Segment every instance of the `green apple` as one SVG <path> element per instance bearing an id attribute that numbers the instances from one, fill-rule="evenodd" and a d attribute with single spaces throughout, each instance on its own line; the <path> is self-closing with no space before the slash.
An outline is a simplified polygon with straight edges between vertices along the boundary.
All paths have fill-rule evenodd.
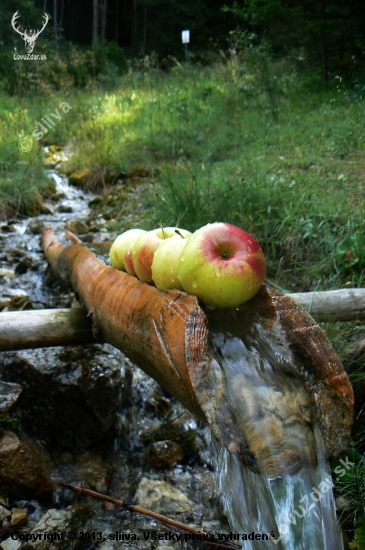
<path id="1" fill-rule="evenodd" d="M 204 303 L 214 308 L 229 308 L 236 307 L 249 300 L 258 292 L 262 285 L 266 274 L 266 267 L 264 255 L 260 246 L 254 237 L 240 228 L 227 223 L 213 223 L 205 226 L 196 231 L 189 239 L 180 256 L 178 267 L 178 276 L 185 291 L 196 296 Z"/>
<path id="2" fill-rule="evenodd" d="M 155 286 L 160 290 L 169 290 L 171 289 L 184 290 L 178 278 L 178 264 L 180 255 L 188 240 L 187 238 L 181 238 L 179 235 L 168 239 L 161 243 L 154 255 L 152 265 L 152 276 Z"/>
<path id="3" fill-rule="evenodd" d="M 117 237 L 113 243 L 109 255 L 113 267 L 120 270 L 129 272 L 127 268 L 126 261 L 126 257 L 129 252 L 131 248 L 139 237 L 147 231 L 140 229 L 130 229 Z M 136 273 L 128 273 L 134 275 Z"/>
<path id="4" fill-rule="evenodd" d="M 154 255 L 160 244 L 167 239 L 181 235 L 183 238 L 187 238 L 191 236 L 190 232 L 183 229 L 172 227 L 168 227 L 164 228 L 160 228 L 147 232 L 136 241 L 132 248 L 132 255 L 133 265 L 138 278 L 143 282 L 153 284 L 152 271 L 152 263 Z"/>

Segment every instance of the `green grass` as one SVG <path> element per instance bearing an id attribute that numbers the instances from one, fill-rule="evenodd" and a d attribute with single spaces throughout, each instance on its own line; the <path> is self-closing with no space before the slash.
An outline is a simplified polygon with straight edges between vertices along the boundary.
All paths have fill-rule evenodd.
<path id="1" fill-rule="evenodd" d="M 168 74 L 146 66 L 125 76 L 113 91 L 83 91 L 75 90 L 17 99 L 2 98 L 1 105 L 10 111 L 0 140 L 0 152 L 3 163 L 0 184 L 0 197 L 5 198 L 9 192 L 9 182 L 23 193 L 33 188 L 33 183 L 43 179 L 41 142 L 34 141 L 31 153 L 20 153 L 16 145 L 18 136 L 31 134 L 36 124 L 44 115 L 54 111 L 63 100 L 73 106 L 44 138 L 49 143 L 69 143 L 74 153 L 70 161 L 74 170 L 88 169 L 92 174 L 103 168 L 113 172 L 130 171 L 134 165 L 144 165 L 157 175 L 153 196 L 148 197 L 149 216 L 143 227 L 178 224 L 192 230 L 208 222 L 223 221 L 234 223 L 253 233 L 261 243 L 268 258 L 268 276 L 273 283 L 287 290 L 337 287 L 346 283 L 361 287 L 365 276 L 364 236 L 365 106 L 360 93 L 352 93 L 339 82 L 329 90 L 322 90 L 313 77 L 299 76 L 287 62 L 266 59 L 261 56 L 257 64 L 234 55 L 208 67 L 178 67 Z M 110 219 L 110 227 L 124 229 L 123 220 Z"/>

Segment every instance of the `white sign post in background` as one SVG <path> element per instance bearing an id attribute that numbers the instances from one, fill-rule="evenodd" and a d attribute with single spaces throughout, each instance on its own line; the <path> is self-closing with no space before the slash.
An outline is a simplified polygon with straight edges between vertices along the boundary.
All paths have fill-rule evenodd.
<path id="1" fill-rule="evenodd" d="M 185 60 L 187 64 L 189 62 L 188 53 L 188 44 L 190 41 L 190 32 L 189 30 L 186 30 L 182 31 L 182 43 L 184 44 L 185 50 Z"/>

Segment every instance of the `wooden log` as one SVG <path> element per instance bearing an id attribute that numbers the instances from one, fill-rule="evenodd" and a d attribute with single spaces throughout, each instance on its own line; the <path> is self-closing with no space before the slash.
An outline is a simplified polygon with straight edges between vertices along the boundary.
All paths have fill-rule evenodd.
<path id="1" fill-rule="evenodd" d="M 74 308 L 72 309 L 33 310 L 31 311 L 9 312 L 0 313 L 0 351 L 8 351 L 37 348 L 60 346 L 85 345 L 96 342 L 92 329 L 92 320 L 88 318 L 84 308 Z"/>
<path id="2" fill-rule="evenodd" d="M 289 297 L 264 285 L 258 294 L 250 301 L 238 308 L 211 311 L 202 309 L 195 297 L 178 291 L 162 292 L 106 265 L 89 250 L 77 243 L 67 247 L 62 246 L 49 227 L 43 233 L 43 250 L 54 273 L 66 283 L 71 284 L 78 298 L 92 317 L 97 337 L 119 349 L 199 418 L 207 422 L 220 443 L 239 456 L 254 471 L 260 471 L 271 477 L 297 472 L 303 464 L 315 464 L 313 445 L 312 421 L 318 420 L 327 457 L 333 457 L 347 449 L 353 417 L 353 393 L 346 374 L 324 333 L 307 313 Z M 248 423 L 238 410 L 241 402 L 230 400 L 220 352 L 211 336 L 214 332 L 247 344 L 248 369 L 256 368 L 258 356 L 273 365 L 267 373 L 281 371 L 283 366 L 290 375 L 281 377 L 266 389 L 270 404 L 267 419 L 274 430 L 263 428 L 259 422 L 266 422 L 260 411 Z M 252 386 L 252 397 L 262 412 L 260 393 L 261 388 Z M 238 390 L 258 381 L 260 377 L 250 378 L 233 385 Z M 272 391 L 282 404 L 278 408 L 269 396 Z M 306 432 L 311 434 L 299 444 L 297 434 Z M 277 437 L 276 450 L 272 453 L 270 439 Z"/>
<path id="3" fill-rule="evenodd" d="M 347 321 L 365 319 L 365 289 L 360 289 L 350 288 L 348 289 L 302 293 L 295 293 L 288 295 L 300 305 L 314 318 L 318 321 Z"/>
<path id="4" fill-rule="evenodd" d="M 42 310 L 0 313 L 0 351 L 7 351 L 71 345 L 83 345 L 100 341 L 93 334 L 92 322 L 83 308 L 73 308 L 75 309 Z M 342 289 L 340 290 L 289 294 L 288 296 L 307 311 L 317 321 L 347 321 L 365 319 L 365 289 Z"/>

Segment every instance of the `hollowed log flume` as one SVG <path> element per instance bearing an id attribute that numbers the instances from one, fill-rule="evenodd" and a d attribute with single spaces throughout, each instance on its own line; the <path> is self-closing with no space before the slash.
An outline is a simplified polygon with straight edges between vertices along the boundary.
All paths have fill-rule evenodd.
<path id="1" fill-rule="evenodd" d="M 216 438 L 253 470 L 271 477 L 297 473 L 303 465 L 316 463 L 313 422 L 318 422 L 327 459 L 334 458 L 347 449 L 353 418 L 353 391 L 342 365 L 323 332 L 311 317 L 290 298 L 266 286 L 251 300 L 238 308 L 209 311 L 202 308 L 195 297 L 179 291 L 163 292 L 107 265 L 81 244 L 63 247 L 49 227 L 43 232 L 43 250 L 55 275 L 72 287 L 92 319 L 96 337 L 118 348 L 200 419 L 208 423 Z M 243 371 L 225 370 L 223 364 L 234 360 L 236 342 L 242 345 Z M 255 375 L 251 375 L 251 364 L 255 365 Z M 270 368 L 265 370 L 265 362 L 270 362 Z"/>

